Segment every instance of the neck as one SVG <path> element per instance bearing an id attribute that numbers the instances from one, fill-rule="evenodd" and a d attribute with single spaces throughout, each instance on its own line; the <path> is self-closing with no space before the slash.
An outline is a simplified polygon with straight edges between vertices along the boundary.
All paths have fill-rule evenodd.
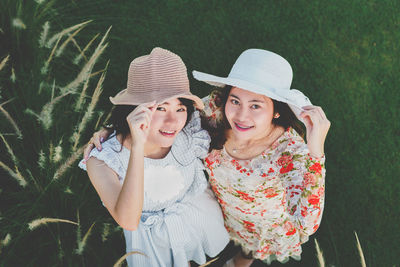
<path id="1" fill-rule="evenodd" d="M 172 147 L 162 147 L 156 144 L 148 142 L 145 142 L 143 147 L 144 157 L 150 158 L 153 159 L 160 159 L 165 157 L 169 152 L 171 148 Z M 132 140 L 131 135 L 127 136 L 123 143 L 123 146 L 130 150 L 133 149 L 132 144 Z M 120 139 L 122 138 L 117 138 Z"/>
<path id="2" fill-rule="evenodd" d="M 230 129 L 227 133 L 227 140 L 224 146 L 226 151 L 233 157 L 237 159 L 249 159 L 253 158 L 257 156 L 263 152 L 268 148 L 284 133 L 284 128 L 277 126 L 279 127 L 273 126 L 268 134 L 263 136 L 259 138 L 254 138 L 245 140 L 236 138 Z"/>

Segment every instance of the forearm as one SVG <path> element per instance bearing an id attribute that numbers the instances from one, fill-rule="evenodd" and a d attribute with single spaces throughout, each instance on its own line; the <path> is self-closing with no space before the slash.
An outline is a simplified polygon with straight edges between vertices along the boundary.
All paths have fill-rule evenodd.
<path id="1" fill-rule="evenodd" d="M 125 229 L 130 230 L 136 230 L 139 224 L 143 206 L 144 188 L 144 159 L 143 144 L 131 148 L 131 153 L 125 179 L 117 200 L 115 207 L 115 213 L 118 220 L 117 222 Z"/>

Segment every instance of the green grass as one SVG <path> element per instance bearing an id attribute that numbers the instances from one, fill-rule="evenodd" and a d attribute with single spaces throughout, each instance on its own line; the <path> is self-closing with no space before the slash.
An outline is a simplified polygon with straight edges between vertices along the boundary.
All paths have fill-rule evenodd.
<path id="1" fill-rule="evenodd" d="M 315 104 L 323 107 L 332 124 L 325 147 L 327 157 L 326 204 L 321 227 L 315 235 L 324 254 L 326 266 L 361 266 L 353 231 L 357 232 L 362 246 L 367 266 L 398 266 L 400 232 L 397 227 L 400 221 L 399 142 L 400 138 L 399 111 L 400 93 L 398 89 L 400 26 L 400 3 L 394 0 L 280 1 L 148 1 L 144 4 L 137 1 L 64 1 L 50 0 L 38 5 L 35 1 L 5 0 L 0 2 L 0 62 L 9 54 L 9 60 L 0 72 L 0 104 L 16 123 L 18 131 L 1 111 L 0 132 L 16 157 L 14 161 L 4 141 L 0 140 L 1 153 L 0 161 L 16 173 L 15 165 L 28 184 L 23 188 L 4 168 L 0 168 L 0 241 L 10 234 L 11 238 L 7 245 L 0 245 L 0 266 L 111 266 L 125 253 L 122 233 L 102 206 L 85 173 L 76 168 L 77 161 L 55 180 L 54 175 L 70 157 L 78 157 L 77 151 L 86 142 L 98 123 L 103 122 L 111 107 L 107 98 L 125 87 L 128 65 L 133 58 L 150 52 L 153 47 L 158 46 L 171 50 L 182 57 L 189 71 L 196 70 L 226 76 L 239 53 L 248 48 L 263 48 L 279 53 L 291 62 L 294 72 L 293 87 L 304 91 Z M 47 129 L 28 109 L 39 115 L 45 105 L 65 91 L 61 89 L 74 80 L 85 64 L 85 58 L 77 65 L 72 62 L 80 51 L 70 42 L 59 57 L 53 57 L 45 74 L 41 72 L 53 49 L 39 46 L 39 39 L 46 20 L 50 26 L 48 38 L 64 29 L 89 20 L 93 20 L 73 37 L 82 50 L 99 33 L 85 54 L 90 57 L 111 25 L 112 29 L 105 41 L 109 45 L 93 66 L 92 73 L 101 72 L 89 80 L 83 109 L 74 109 L 84 86 L 83 82 L 55 104 L 51 114 L 52 122 Z M 105 76 L 102 94 L 75 147 L 71 137 L 77 130 L 88 107 L 102 72 Z M 318 266 L 314 242 L 308 242 L 303 247 L 302 262 L 291 261 L 284 266 Z M 57 218 L 79 222 L 79 226 L 67 223 L 49 223 L 29 231 L 28 223 L 40 217 Z M 211 88 L 190 78 L 193 92 L 203 97 Z M 77 253 L 78 243 L 94 223 L 81 255 Z M 14 18 L 19 18 L 26 28 L 13 26 Z M 55 159 L 57 145 L 61 148 L 60 160 Z M 109 230 L 109 236 L 103 242 L 104 228 Z M 42 153 L 43 168 L 37 163 Z M 69 37 L 65 36 L 60 41 L 59 46 Z M 10 77 L 15 73 L 15 83 Z"/>

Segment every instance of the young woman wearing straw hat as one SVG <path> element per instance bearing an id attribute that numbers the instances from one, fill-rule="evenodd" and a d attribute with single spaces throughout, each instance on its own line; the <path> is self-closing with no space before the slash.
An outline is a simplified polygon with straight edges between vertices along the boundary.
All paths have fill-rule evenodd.
<path id="1" fill-rule="evenodd" d="M 118 224 L 124 228 L 127 253 L 135 252 L 127 258 L 128 266 L 188 266 L 190 260 L 200 264 L 205 263 L 206 255 L 215 256 L 227 245 L 229 238 L 224 226 L 221 210 L 208 185 L 203 171 L 205 167 L 200 160 L 207 155 L 210 139 L 206 131 L 201 129 L 198 111 L 194 111 L 194 106 L 200 109 L 204 106 L 199 98 L 190 93 L 186 68 L 180 57 L 166 50 L 156 47 L 151 53 L 133 60 L 129 68 L 127 87 L 109 100 L 115 105 L 111 118 L 113 134 L 103 143 L 101 150 L 92 150 L 87 160 L 82 160 L 79 166 L 87 171 L 90 179 L 106 208 Z"/>
<path id="2" fill-rule="evenodd" d="M 250 49 L 243 52 L 234 64 L 228 77 L 224 78 L 194 71 L 193 75 L 198 80 L 224 88 L 221 94 L 215 93 L 204 100 L 206 108 L 204 114 L 213 139 L 211 151 L 205 160 L 211 186 L 223 210 L 226 227 L 233 242 L 241 247 L 241 252 L 228 262 L 225 266 L 250 266 L 254 259 L 259 259 L 269 264 L 274 260 L 284 263 L 291 257 L 300 261 L 301 246 L 317 229 L 321 220 L 324 205 L 325 169 L 324 143 L 330 124 L 321 108 L 312 105 L 309 99 L 296 89 L 290 89 L 292 78 L 292 70 L 290 64 L 282 57 L 269 51 L 258 49 Z M 307 144 L 302 140 L 303 131 L 298 119 L 306 125 Z"/>
<path id="3" fill-rule="evenodd" d="M 309 99 L 296 89 L 290 89 L 293 74 L 290 64 L 282 57 L 269 51 L 258 49 L 250 49 L 243 52 L 236 61 L 228 77 L 224 78 L 194 71 L 194 78 L 224 89 L 203 99 L 205 106 L 203 113 L 203 120 L 212 137 L 211 150 L 205 160 L 206 169 L 209 175 L 209 181 L 224 213 L 225 226 L 233 242 L 241 247 L 241 252 L 228 262 L 225 266 L 250 266 L 255 259 L 259 259 L 269 264 L 275 260 L 283 263 L 288 261 L 290 257 L 300 261 L 301 246 L 317 229 L 321 220 L 324 205 L 325 169 L 324 142 L 331 124 L 321 108 L 312 105 Z M 97 147 L 101 147 L 99 138 L 107 132 L 94 134 L 94 141 Z M 306 125 L 307 145 L 303 139 L 303 129 L 299 121 Z"/>

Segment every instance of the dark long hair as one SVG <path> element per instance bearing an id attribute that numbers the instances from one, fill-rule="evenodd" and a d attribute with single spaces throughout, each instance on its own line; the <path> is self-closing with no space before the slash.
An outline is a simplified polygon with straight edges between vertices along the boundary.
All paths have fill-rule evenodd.
<path id="1" fill-rule="evenodd" d="M 209 125 L 209 124 L 204 118 L 202 121 L 202 127 L 208 131 L 211 137 L 210 152 L 213 148 L 218 150 L 222 148 L 226 141 L 226 137 L 225 134 L 226 130 L 231 128 L 225 114 L 225 108 L 232 86 L 226 86 L 220 90 L 222 109 L 223 118 L 222 123 L 215 128 Z M 304 138 L 304 128 L 293 112 L 287 104 L 273 99 L 271 99 L 273 102 L 273 113 L 279 113 L 281 117 L 272 119 L 272 123 L 277 126 L 281 126 L 285 129 L 292 127 L 298 134 Z"/>
<path id="2" fill-rule="evenodd" d="M 115 131 L 115 134 L 108 137 L 109 139 L 115 135 L 122 135 L 122 140 L 121 145 L 130 133 L 129 125 L 128 124 L 126 118 L 133 110 L 138 107 L 135 105 L 115 105 L 111 113 L 109 120 L 102 127 L 113 132 Z M 185 125 L 189 122 L 194 111 L 194 101 L 184 98 L 178 98 L 181 103 L 186 107 L 187 113 L 187 119 Z M 122 145 L 121 148 L 122 151 Z"/>

